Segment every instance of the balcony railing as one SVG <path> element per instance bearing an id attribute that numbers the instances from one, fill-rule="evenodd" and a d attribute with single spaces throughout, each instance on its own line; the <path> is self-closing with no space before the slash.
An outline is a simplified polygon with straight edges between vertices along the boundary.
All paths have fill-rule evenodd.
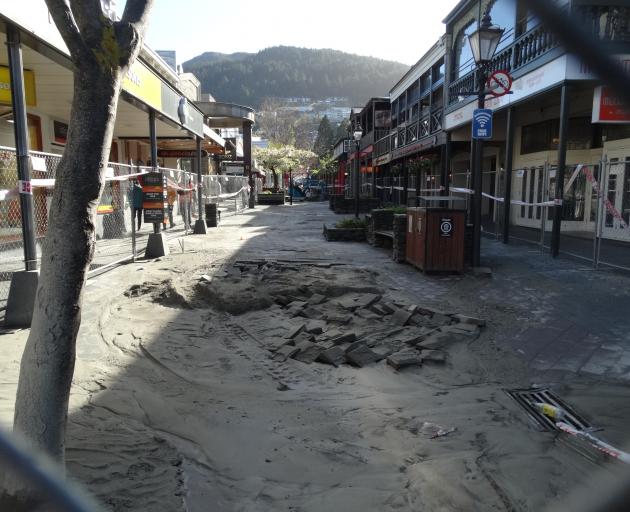
<path id="1" fill-rule="evenodd" d="M 377 128 L 369 132 L 362 137 L 360 142 L 360 146 L 361 150 L 362 150 L 373 144 L 381 138 L 387 133 L 388 133 L 388 129 L 381 128 Z"/>
<path id="2" fill-rule="evenodd" d="M 389 153 L 390 149 L 390 136 L 386 135 L 378 140 L 375 145 L 374 155 L 377 157 Z"/>
<path id="3" fill-rule="evenodd" d="M 395 149 L 403 147 L 430 136 L 442 130 L 443 108 L 439 108 L 427 113 L 419 119 L 399 127 L 395 132 L 383 137 L 376 142 L 375 156 L 380 156 L 389 152 Z"/>
<path id="4" fill-rule="evenodd" d="M 495 71 L 502 70 L 513 72 L 521 68 L 545 54 L 557 46 L 557 40 L 553 33 L 540 24 L 517 39 L 508 47 L 495 56 L 489 64 L 487 69 L 490 73 Z M 475 77 L 476 72 L 473 70 L 449 85 L 448 91 L 449 105 L 459 102 L 465 97 L 470 96 L 470 92 L 476 90 Z"/>

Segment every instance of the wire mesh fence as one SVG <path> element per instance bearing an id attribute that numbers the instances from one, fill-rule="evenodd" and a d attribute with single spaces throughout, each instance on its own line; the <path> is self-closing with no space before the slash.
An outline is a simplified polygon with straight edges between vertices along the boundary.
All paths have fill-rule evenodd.
<path id="1" fill-rule="evenodd" d="M 97 209 L 95 221 L 95 251 L 90 270 L 91 276 L 113 265 L 135 258 L 145 250 L 149 234 L 154 232 L 154 226 L 143 222 L 141 205 L 134 205 L 133 188 L 140 185 L 143 175 L 154 170 L 149 167 L 141 167 L 112 162 L 107 165 L 103 192 Z M 195 222 L 199 217 L 199 190 L 201 191 L 202 211 L 205 204 L 212 203 L 217 205 L 223 216 L 236 214 L 248 207 L 249 193 L 248 178 L 243 176 L 203 176 L 200 184 L 196 174 L 176 169 L 160 168 L 167 179 L 167 214 L 163 225 L 168 239 L 182 236 L 191 233 Z M 0 309 L 5 308 L 13 272 L 24 270 L 24 248 L 21 211 L 19 202 L 17 164 L 15 148 L 0 147 L 0 253 Z M 36 239 L 37 259 L 41 259 L 41 247 L 46 234 L 55 181 L 56 170 L 62 155 L 39 152 L 30 152 L 33 211 Z"/>
<path id="2" fill-rule="evenodd" d="M 557 207 L 561 209 L 559 244 L 561 254 L 589 262 L 595 267 L 604 266 L 630 270 L 630 158 L 605 158 L 598 163 L 565 165 L 563 188 L 563 200 L 558 207 L 554 202 L 557 179 L 557 167 L 548 162 L 514 169 L 511 176 L 509 231 L 510 239 L 537 245 L 542 252 L 550 252 L 554 217 Z M 503 233 L 505 176 L 503 170 L 483 172 L 482 219 L 484 234 L 500 239 Z M 467 172 L 455 176 L 450 188 L 452 192 L 467 198 L 467 206 L 473 193 Z"/>

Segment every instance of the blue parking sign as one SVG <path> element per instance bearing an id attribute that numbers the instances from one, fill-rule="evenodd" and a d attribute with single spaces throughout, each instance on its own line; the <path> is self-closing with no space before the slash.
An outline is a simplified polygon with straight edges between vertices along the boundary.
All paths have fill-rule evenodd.
<path id="1" fill-rule="evenodd" d="M 475 139 L 488 139 L 492 138 L 492 127 L 493 111 L 490 109 L 475 109 L 473 113 L 472 130 L 472 137 Z"/>

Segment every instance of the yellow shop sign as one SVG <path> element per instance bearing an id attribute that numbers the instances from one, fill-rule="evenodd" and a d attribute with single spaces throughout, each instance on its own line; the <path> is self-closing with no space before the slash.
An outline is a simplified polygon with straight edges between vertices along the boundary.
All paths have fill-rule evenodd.
<path id="1" fill-rule="evenodd" d="M 9 68 L 6 66 L 0 66 L 0 104 L 11 105 L 12 101 L 10 78 Z M 25 70 L 23 72 L 24 79 L 25 97 L 27 106 L 36 106 L 36 100 L 35 77 L 33 71 Z"/>
<path id="2" fill-rule="evenodd" d="M 141 61 L 136 60 L 124 77 L 122 88 L 128 93 L 152 107 L 159 110 L 161 109 L 161 80 L 145 65 Z"/>

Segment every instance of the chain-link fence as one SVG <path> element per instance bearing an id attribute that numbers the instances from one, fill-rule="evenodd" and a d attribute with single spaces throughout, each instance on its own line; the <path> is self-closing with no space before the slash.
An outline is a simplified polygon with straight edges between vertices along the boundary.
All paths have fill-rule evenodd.
<path id="1" fill-rule="evenodd" d="M 150 233 L 154 233 L 154 226 L 143 222 L 141 205 L 134 206 L 133 186 L 140 187 L 141 176 L 153 170 L 149 167 L 140 167 L 117 163 L 109 163 L 106 172 L 106 180 L 100 203 L 97 208 L 95 223 L 96 247 L 90 270 L 92 275 L 114 265 L 130 260 L 144 251 Z M 24 249 L 21 213 L 19 201 L 16 152 L 14 148 L 0 147 L 0 249 L 2 256 L 0 267 L 0 309 L 5 308 L 13 272 L 24 270 Z M 168 238 L 180 237 L 191 232 L 199 213 L 198 196 L 199 183 L 196 174 L 176 169 L 160 168 L 167 178 L 167 197 L 168 211 L 164 226 Z M 46 234 L 56 171 L 61 155 L 32 151 L 30 155 L 37 257 L 41 258 L 41 245 Z M 217 204 L 222 216 L 234 215 L 248 207 L 249 193 L 248 177 L 238 176 L 214 176 L 203 176 L 201 185 L 202 207 L 209 203 Z"/>
<path id="2" fill-rule="evenodd" d="M 605 266 L 630 270 L 630 158 L 606 158 L 596 164 L 573 164 L 565 166 L 559 244 L 561 254 L 590 262 L 596 267 Z M 556 211 L 555 198 L 557 167 L 546 161 L 513 170 L 511 177 L 509 228 L 510 239 L 537 245 L 542 252 L 550 252 L 554 216 Z M 505 176 L 503 170 L 483 172 L 482 213 L 482 225 L 485 234 L 500 239 L 503 233 Z M 469 207 L 473 192 L 468 172 L 453 173 L 450 190 L 466 198 Z"/>

